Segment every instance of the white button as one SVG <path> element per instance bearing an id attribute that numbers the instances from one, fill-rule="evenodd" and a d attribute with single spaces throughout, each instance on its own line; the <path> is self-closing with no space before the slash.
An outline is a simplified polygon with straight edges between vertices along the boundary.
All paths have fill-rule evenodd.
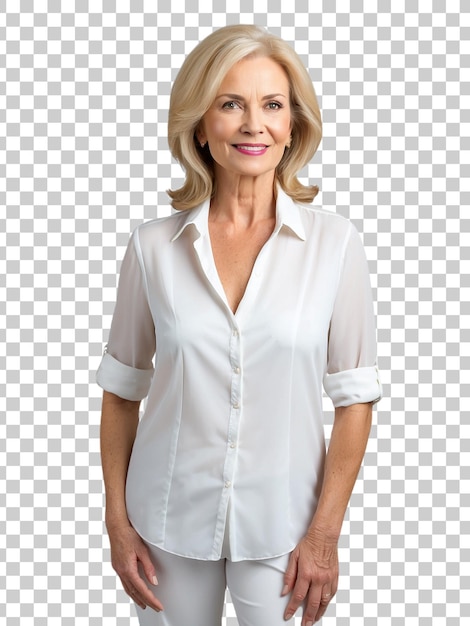
<path id="1" fill-rule="evenodd" d="M 237 337 L 239 335 L 238 330 L 234 329 L 232 334 L 233 334 L 234 337 Z"/>
<path id="2" fill-rule="evenodd" d="M 228 488 L 231 486 L 231 482 L 230 481 L 226 481 L 225 483 L 225 487 Z"/>
<path id="3" fill-rule="evenodd" d="M 230 441 L 230 448 L 232 448 L 232 449 L 236 447 L 236 443 L 232 441 L 231 443 Z"/>
<path id="4" fill-rule="evenodd" d="M 240 368 L 237 366 L 236 365 L 233 369 L 234 373 L 239 374 L 240 372 Z"/>
<path id="5" fill-rule="evenodd" d="M 239 407 L 239 403 L 238 402 L 234 402 L 233 404 L 233 408 L 236 409 L 240 408 Z"/>

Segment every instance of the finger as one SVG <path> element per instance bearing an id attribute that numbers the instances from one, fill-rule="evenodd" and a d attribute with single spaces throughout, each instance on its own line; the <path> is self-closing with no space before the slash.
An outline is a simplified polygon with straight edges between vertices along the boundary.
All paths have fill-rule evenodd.
<path id="1" fill-rule="evenodd" d="M 140 608 L 145 609 L 146 607 L 145 603 L 140 599 L 138 597 L 134 589 L 130 587 L 125 583 L 123 579 L 121 579 L 122 584 L 125 591 L 129 598 L 133 600 Z"/>
<path id="2" fill-rule="evenodd" d="M 163 606 L 153 593 L 147 586 L 145 582 L 140 578 L 134 583 L 134 587 L 137 598 L 144 602 L 148 606 L 149 606 L 155 610 L 159 611 L 163 610 Z"/>
<path id="3" fill-rule="evenodd" d="M 307 580 L 297 577 L 297 580 L 293 589 L 290 600 L 286 608 L 284 616 L 285 620 L 290 619 L 295 613 L 298 608 L 304 600 L 308 592 L 309 584 Z"/>
<path id="4" fill-rule="evenodd" d="M 298 563 L 298 555 L 295 550 L 291 555 L 288 564 L 288 566 L 284 575 L 284 586 L 282 591 L 281 596 L 287 595 L 293 588 L 297 577 Z"/>
<path id="5" fill-rule="evenodd" d="M 331 588 L 325 586 L 323 588 L 319 606 L 316 614 L 315 621 L 319 621 L 325 613 L 332 599 L 334 594 L 332 593 Z"/>
<path id="6" fill-rule="evenodd" d="M 146 587 L 147 593 L 143 592 L 145 591 L 139 587 L 136 587 L 132 585 L 125 585 L 126 592 L 131 598 L 137 604 L 144 609 L 148 606 L 158 612 L 164 609 L 159 600 Z"/>
<path id="7" fill-rule="evenodd" d="M 320 604 L 320 606 L 319 606 L 315 620 L 316 622 L 320 620 L 322 618 L 326 611 L 329 605 L 330 604 Z"/>
<path id="8" fill-rule="evenodd" d="M 321 602 L 319 606 L 316 614 L 315 621 L 319 621 L 323 616 L 325 613 L 329 605 L 329 602 L 325 603 Z"/>
<path id="9" fill-rule="evenodd" d="M 159 600 L 155 596 L 138 573 L 136 564 L 134 563 L 126 573 L 126 574 L 120 577 L 124 586 L 127 586 L 130 591 L 129 595 L 138 603 L 142 603 L 145 605 L 149 606 L 155 610 L 163 610 L 163 606 Z"/>
<path id="10" fill-rule="evenodd" d="M 320 604 L 324 605 L 328 605 L 331 600 L 333 595 L 330 587 L 328 586 L 324 586 L 322 590 L 320 602 Z"/>
<path id="11" fill-rule="evenodd" d="M 137 552 L 137 556 L 139 560 L 146 577 L 150 584 L 154 585 L 158 585 L 158 580 L 157 580 L 155 567 L 150 557 L 147 547 L 143 543 L 142 549 Z"/>
<path id="12" fill-rule="evenodd" d="M 310 626 L 317 620 L 317 616 L 319 609 L 321 605 L 321 587 L 311 584 L 306 605 L 305 606 L 301 626 Z"/>
<path id="13" fill-rule="evenodd" d="M 338 575 L 336 575 L 336 576 L 333 580 L 331 586 L 331 590 L 332 596 L 333 598 L 336 594 L 338 589 Z"/>

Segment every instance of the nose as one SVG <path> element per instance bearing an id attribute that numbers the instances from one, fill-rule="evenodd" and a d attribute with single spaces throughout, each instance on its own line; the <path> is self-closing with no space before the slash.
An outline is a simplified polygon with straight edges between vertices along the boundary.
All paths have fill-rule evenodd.
<path id="1" fill-rule="evenodd" d="M 247 107 L 244 112 L 243 121 L 241 129 L 241 132 L 252 135 L 255 135 L 263 132 L 263 123 L 261 117 L 261 113 L 257 107 Z"/>

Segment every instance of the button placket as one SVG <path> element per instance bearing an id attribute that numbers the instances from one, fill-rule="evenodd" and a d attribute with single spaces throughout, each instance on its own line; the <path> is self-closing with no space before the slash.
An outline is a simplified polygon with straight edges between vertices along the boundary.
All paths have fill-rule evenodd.
<path id="1" fill-rule="evenodd" d="M 227 443 L 227 454 L 224 472 L 224 485 L 226 489 L 231 487 L 233 483 L 236 451 L 237 447 L 238 435 L 242 405 L 242 395 L 241 372 L 240 362 L 241 354 L 241 343 L 240 332 L 238 328 L 233 327 L 231 333 L 229 351 L 229 363 L 232 371 L 231 378 L 230 400 L 231 404 Z"/>

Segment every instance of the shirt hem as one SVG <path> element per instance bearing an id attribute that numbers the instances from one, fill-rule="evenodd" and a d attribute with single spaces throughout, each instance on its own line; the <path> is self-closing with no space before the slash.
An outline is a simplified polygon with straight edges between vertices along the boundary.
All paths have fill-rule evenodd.
<path id="1" fill-rule="evenodd" d="M 132 525 L 143 541 L 163 551 L 178 557 L 192 559 L 202 561 L 217 561 L 225 559 L 221 556 L 222 555 L 214 557 L 210 556 L 206 557 L 200 555 L 196 555 L 192 553 L 185 553 L 172 550 L 167 547 L 161 542 L 152 541 L 146 537 L 139 530 L 132 520 L 130 520 Z M 274 553 L 262 556 L 235 556 L 231 555 L 231 558 L 226 559 L 232 562 L 266 560 L 280 557 L 291 553 L 294 549 L 296 544 L 293 544 L 289 549 Z"/>

